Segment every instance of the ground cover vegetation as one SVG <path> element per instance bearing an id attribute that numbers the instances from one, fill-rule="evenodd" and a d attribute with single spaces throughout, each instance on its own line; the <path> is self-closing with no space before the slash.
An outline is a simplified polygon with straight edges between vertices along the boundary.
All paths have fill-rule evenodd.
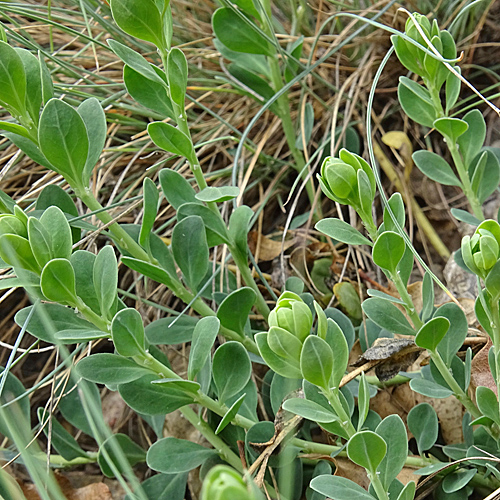
<path id="1" fill-rule="evenodd" d="M 196 499 L 209 500 L 488 499 L 500 498 L 500 230 L 499 217 L 500 149 L 496 147 L 498 118 L 497 5 L 487 1 L 394 2 L 274 1 L 63 0 L 50 2 L 0 2 L 0 66 L 1 142 L 0 241 L 2 353 L 0 427 L 3 438 L 0 495 L 7 499 L 118 498 L 168 500 Z"/>

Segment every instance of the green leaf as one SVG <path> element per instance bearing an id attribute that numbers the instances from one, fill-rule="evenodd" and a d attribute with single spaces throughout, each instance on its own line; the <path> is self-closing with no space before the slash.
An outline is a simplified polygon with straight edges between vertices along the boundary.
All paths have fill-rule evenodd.
<path id="1" fill-rule="evenodd" d="M 133 99 L 143 106 L 169 118 L 174 119 L 174 114 L 171 101 L 168 95 L 166 87 L 166 82 L 160 83 L 156 80 L 149 78 L 127 65 L 125 65 L 123 71 L 123 78 L 127 91 Z M 161 80 L 161 71 L 155 65 L 149 65 L 153 72 L 157 73 L 157 75 Z M 145 70 L 144 72 L 150 73 Z"/>
<path id="2" fill-rule="evenodd" d="M 44 108 L 41 116 L 38 137 L 41 152 L 54 167 L 58 173 L 62 174 L 66 179 L 76 187 L 83 187 L 83 172 L 88 157 L 89 147 L 89 140 L 85 124 L 78 112 L 69 105 L 58 99 L 51 99 Z"/>
<path id="3" fill-rule="evenodd" d="M 415 498 L 416 484 L 415 482 L 411 481 L 407 483 L 397 498 L 397 500 L 412 500 Z"/>
<path id="4" fill-rule="evenodd" d="M 460 93 L 461 85 L 461 80 L 453 73 L 449 72 L 446 81 L 445 91 L 446 99 L 446 107 L 445 114 L 448 115 L 450 110 L 454 107 L 456 103 Z M 454 68 L 460 75 L 461 73 L 460 66 L 455 66 Z"/>
<path id="5" fill-rule="evenodd" d="M 451 367 L 452 361 L 456 354 L 462 346 L 468 333 L 468 324 L 466 316 L 463 310 L 457 305 L 450 302 L 440 307 L 434 314 L 435 317 L 443 317 L 449 319 L 450 327 L 438 346 L 438 351 L 441 356 L 448 367 Z"/>
<path id="6" fill-rule="evenodd" d="M 483 203 L 489 196 L 495 192 L 500 181 L 500 164 L 497 156 L 492 151 L 485 148 L 486 157 L 485 161 L 481 155 L 473 161 L 469 169 L 469 174 L 472 178 L 473 189 L 476 193 L 479 202 Z"/>
<path id="7" fill-rule="evenodd" d="M 404 39 L 396 35 L 392 35 L 391 40 L 396 52 L 397 57 L 404 66 L 415 74 L 420 75 L 424 72 L 421 62 L 418 58 L 414 56 L 412 50 Z"/>
<path id="8" fill-rule="evenodd" d="M 314 227 L 319 231 L 336 240 L 347 244 L 356 245 L 360 245 L 364 244 L 372 246 L 372 243 L 357 230 L 347 223 L 339 219 L 333 218 L 329 218 L 319 221 Z"/>
<path id="9" fill-rule="evenodd" d="M 423 348 L 434 352 L 442 339 L 443 339 L 450 327 L 450 322 L 447 318 L 441 317 L 434 317 L 422 326 L 415 337 L 415 344 Z"/>
<path id="10" fill-rule="evenodd" d="M 185 496 L 187 477 L 188 479 L 188 473 L 181 474 L 157 474 L 147 479 L 141 483 L 141 488 L 144 492 L 148 500 L 184 500 Z M 126 494 L 125 500 L 135 500 L 136 496 L 132 497 Z"/>
<path id="11" fill-rule="evenodd" d="M 182 175 L 175 171 L 170 169 L 162 169 L 159 174 L 159 179 L 161 188 L 164 195 L 167 200 L 172 206 L 176 210 L 182 205 L 186 203 L 197 203 L 196 192 L 188 181 Z"/>
<path id="12" fill-rule="evenodd" d="M 422 86 L 406 77 L 400 77 L 400 81 L 398 87 L 398 99 L 405 113 L 415 122 L 428 127 L 432 128 L 433 124 L 437 117 L 436 113 L 429 91 Z"/>
<path id="13" fill-rule="evenodd" d="M 170 288 L 174 282 L 179 282 L 176 276 L 175 278 L 163 269 L 148 262 L 143 261 L 125 256 L 121 258 L 121 262 L 125 265 L 131 269 L 140 273 L 158 282 L 166 285 Z"/>
<path id="14" fill-rule="evenodd" d="M 227 411 L 220 422 L 215 431 L 216 435 L 223 431 L 226 426 L 231 422 L 238 412 L 247 394 L 244 394 L 240 397 L 239 397 Z"/>
<path id="15" fill-rule="evenodd" d="M 26 49 L 18 48 L 14 48 L 21 59 L 24 67 L 26 78 L 26 89 L 29 90 L 26 94 L 25 105 L 31 118 L 36 125 L 38 125 L 40 114 L 40 109 L 42 101 L 42 89 L 40 63 L 36 56 Z"/>
<path id="16" fill-rule="evenodd" d="M 12 234 L 5 234 L 0 236 L 0 258 L 8 265 L 14 267 L 19 267 L 37 274 L 40 274 L 40 268 L 33 254 L 28 240 L 20 236 Z"/>
<path id="17" fill-rule="evenodd" d="M 226 226 L 220 217 L 207 207 L 198 203 L 185 203 L 178 208 L 177 213 L 177 219 L 180 221 L 192 215 L 196 215 L 202 218 L 206 229 L 207 238 L 207 242 L 210 248 L 211 247 L 224 243 L 230 243 L 230 240 Z"/>
<path id="18" fill-rule="evenodd" d="M 430 274 L 426 272 L 423 278 L 422 287 L 422 301 L 421 318 L 424 322 L 428 320 L 431 316 L 433 312 L 434 308 L 434 285 L 433 280 Z"/>
<path id="19" fill-rule="evenodd" d="M 174 228 L 172 235 L 172 249 L 175 260 L 182 272 L 187 284 L 193 291 L 197 291 L 200 284 L 208 271 L 209 257 L 209 249 L 206 238 L 205 227 L 202 219 L 198 216 L 190 216 L 178 222 Z"/>
<path id="20" fill-rule="evenodd" d="M 28 222 L 28 237 L 33 254 L 39 266 L 43 268 L 47 262 L 53 258 L 51 237 L 49 232 L 44 227 L 40 221 L 34 217 L 29 217 Z M 6 217 L 0 219 L 0 224 L 5 221 Z M 14 220 L 22 224 L 16 217 Z M 4 228 L 0 228 L 0 230 Z"/>
<path id="21" fill-rule="evenodd" d="M 420 403 L 412 408 L 408 414 L 407 420 L 407 424 L 411 433 L 413 434 L 417 442 L 417 446 L 420 454 L 429 449 L 435 444 L 438 436 L 438 418 L 434 409 L 429 403 Z"/>
<path id="22" fill-rule="evenodd" d="M 482 414 L 487 417 L 494 421 L 495 423 L 500 424 L 500 420 L 499 405 L 497 397 L 494 392 L 490 389 L 483 386 L 479 386 L 476 390 L 476 397 L 477 405 Z"/>
<path id="23" fill-rule="evenodd" d="M 6 419 L 10 419 L 13 424 L 17 423 L 23 425 L 30 422 L 30 402 L 27 391 L 19 379 L 9 371 L 6 375 L 4 372 L 4 367 L 0 367 L 0 372 L 5 379 L 2 392 L 0 396 L 0 403 L 2 406 L 3 413 L 0 419 L 0 433 L 8 438 L 12 436 Z M 16 398 L 19 398 L 16 403 L 7 404 Z"/>
<path id="24" fill-rule="evenodd" d="M 46 437 L 48 437 L 50 432 L 51 445 L 64 459 L 69 461 L 81 457 L 88 458 L 88 454 L 82 449 L 70 433 L 65 429 L 61 423 L 42 408 L 38 408 L 37 413 L 38 419 Z M 49 427 L 48 423 L 49 418 L 51 422 Z"/>
<path id="25" fill-rule="evenodd" d="M 430 380 L 419 378 L 410 380 L 410 387 L 413 391 L 428 397 L 435 399 L 443 399 L 453 395 L 453 391 L 442 386 Z"/>
<path id="26" fill-rule="evenodd" d="M 197 467 L 216 454 L 215 451 L 204 447 L 196 443 L 181 439 L 169 437 L 160 440 L 153 444 L 149 449 L 147 453 L 147 464 L 151 469 L 168 474 L 177 474 L 187 472 Z"/>
<path id="27" fill-rule="evenodd" d="M 111 478 L 116 477 L 112 471 L 108 459 L 104 457 L 103 449 L 108 453 L 112 464 L 122 473 L 125 472 L 121 461 L 125 458 L 131 467 L 138 463 L 146 461 L 146 451 L 134 442 L 127 435 L 119 433 L 109 436 L 99 449 L 97 460 L 102 472 L 106 477 Z"/>
<path id="28" fill-rule="evenodd" d="M 173 345 L 191 341 L 196 326 L 199 320 L 194 317 L 184 315 L 179 318 L 177 316 L 162 318 L 153 322 L 146 326 L 145 331 L 148 342 L 155 345 L 162 344 L 169 345 Z M 192 354 L 191 350 L 190 357 Z"/>
<path id="29" fill-rule="evenodd" d="M 57 258 L 52 260 L 46 264 L 42 271 L 40 282 L 42 292 L 47 299 L 54 302 L 58 302 L 71 305 L 77 303 L 75 280 L 75 275 L 74 270 L 69 260 Z"/>
<path id="30" fill-rule="evenodd" d="M 65 392 L 59 403 L 58 408 L 61 412 L 63 418 L 76 428 L 82 431 L 89 436 L 93 436 L 92 426 L 90 424 L 85 409 L 89 407 L 93 409 L 92 413 L 98 418 L 103 418 L 101 406 L 101 400 L 99 391 L 96 385 L 81 379 L 77 384 L 70 387 L 72 390 Z M 82 401 L 85 400 L 85 407 Z M 64 388 L 61 385 L 61 390 Z"/>
<path id="31" fill-rule="evenodd" d="M 256 298 L 255 292 L 250 287 L 243 287 L 229 294 L 222 302 L 217 311 L 217 315 L 223 327 L 230 329 L 244 336 L 244 329 L 248 319 L 248 317 L 255 302 Z"/>
<path id="32" fill-rule="evenodd" d="M 461 186 L 461 184 L 448 163 L 440 156 L 432 152 L 424 150 L 421 150 L 413 153 L 412 157 L 415 164 L 423 174 L 431 179 L 444 185 L 448 185 Z"/>
<path id="33" fill-rule="evenodd" d="M 363 372 L 362 371 L 358 392 L 358 421 L 357 430 L 359 431 L 362 429 L 368 415 L 370 408 L 370 390 L 369 385 Z"/>
<path id="34" fill-rule="evenodd" d="M 332 350 L 326 341 L 319 337 L 311 335 L 304 341 L 300 359 L 300 366 L 303 378 L 313 384 L 326 390 L 329 389 L 329 382 L 333 368 L 333 354 Z"/>
<path id="35" fill-rule="evenodd" d="M 28 156 L 40 165 L 52 170 L 55 168 L 45 157 L 42 153 L 37 145 L 31 140 L 19 135 L 8 132 L 4 132 L 0 134 L 5 136 Z"/>
<path id="36" fill-rule="evenodd" d="M 261 54 L 271 56 L 275 54 L 275 48 L 253 27 L 257 28 L 250 20 L 244 17 L 242 18 L 229 8 L 220 8 L 213 13 L 212 21 L 212 25 L 215 36 L 229 49 L 237 52 L 241 52 L 249 54 Z"/>
<path id="37" fill-rule="evenodd" d="M 482 114 L 478 109 L 474 109 L 466 114 L 463 119 L 469 126 L 468 130 L 462 135 L 457 140 L 466 168 L 469 168 L 474 158 L 478 155 L 485 140 L 486 134 L 486 124 Z"/>
<path id="38" fill-rule="evenodd" d="M 274 326 L 269 329 L 267 340 L 269 346 L 275 354 L 287 360 L 298 368 L 300 365 L 300 358 L 302 347 L 302 343 L 296 336 L 284 329 L 279 327 Z"/>
<path id="39" fill-rule="evenodd" d="M 248 234 L 250 227 L 251 220 L 254 214 L 253 210 L 246 205 L 241 205 L 233 211 L 230 217 L 228 231 L 236 247 L 245 258 L 248 253 Z"/>
<path id="40" fill-rule="evenodd" d="M 500 298 L 500 260 L 498 260 L 489 272 L 485 280 L 485 287 L 488 292 L 492 297 L 492 301 L 498 301 Z"/>
<path id="41" fill-rule="evenodd" d="M 118 386 L 118 391 L 125 402 L 136 412 L 147 415 L 162 415 L 170 413 L 186 405 L 194 403 L 193 397 L 183 390 L 163 384 L 154 384 L 150 383 L 158 378 L 157 374 L 145 375 L 139 379 Z"/>
<path id="42" fill-rule="evenodd" d="M 107 245 L 99 251 L 94 263 L 93 272 L 93 280 L 97 298 L 99 302 L 101 312 L 107 320 L 112 320 L 115 310 L 114 306 L 117 296 L 118 270 L 115 253 L 113 247 Z"/>
<path id="43" fill-rule="evenodd" d="M 51 248 L 52 254 L 54 258 L 60 258 L 69 259 L 72 252 L 72 242 L 73 244 L 71 229 L 66 217 L 60 208 L 56 206 L 51 206 L 45 210 L 40 219 L 41 223 L 50 235 Z"/>
<path id="44" fill-rule="evenodd" d="M 83 183 L 86 188 L 92 172 L 99 159 L 105 144 L 107 133 L 107 127 L 105 113 L 99 101 L 95 98 L 88 98 L 80 104 L 77 110 L 85 125 L 87 132 L 89 143 L 88 156 L 83 171 Z"/>
<path id="45" fill-rule="evenodd" d="M 459 469 L 449 474 L 443 479 L 442 486 L 444 492 L 451 494 L 456 492 L 460 490 L 466 486 L 472 479 L 476 475 L 478 471 L 477 469 Z"/>
<path id="46" fill-rule="evenodd" d="M 158 122 L 153 122 L 148 125 L 147 130 L 152 140 L 157 146 L 166 151 L 182 157 L 191 158 L 193 155 L 193 147 L 190 138 L 184 134 L 181 130 L 168 123 Z"/>
<path id="47" fill-rule="evenodd" d="M 149 62 L 141 55 L 132 49 L 112 39 L 108 39 L 107 42 L 111 49 L 125 64 L 144 77 L 168 89 L 168 85 L 162 77 L 158 75 Z"/>
<path id="48" fill-rule="evenodd" d="M 159 194 L 155 183 L 150 178 L 145 178 L 143 184 L 143 216 L 139 238 L 139 244 L 146 248 L 149 242 L 149 238 L 152 231 L 157 214 L 158 208 Z"/>
<path id="49" fill-rule="evenodd" d="M 145 351 L 145 336 L 143 323 L 141 315 L 137 310 L 131 308 L 127 308 L 119 311 L 114 317 L 111 324 L 111 334 L 116 351 L 123 356 L 130 357 L 138 355 L 144 355 Z"/>
<path id="50" fill-rule="evenodd" d="M 238 187 L 228 186 L 224 186 L 220 187 L 207 187 L 197 194 L 195 195 L 196 199 L 207 203 L 214 202 L 222 202 L 230 200 L 237 197 L 239 195 L 240 191 Z"/>
<path id="51" fill-rule="evenodd" d="M 199 320 L 197 323 L 192 335 L 192 340 L 188 366 L 188 380 L 194 380 L 196 376 L 204 366 L 211 354 L 211 351 L 220 328 L 220 322 L 217 317 L 209 316 Z"/>
<path id="52" fill-rule="evenodd" d="M 324 339 L 330 347 L 333 353 L 335 353 L 333 360 L 333 367 L 330 382 L 333 387 L 338 387 L 346 371 L 347 367 L 350 349 L 344 333 L 339 324 L 334 320 L 329 317 L 327 319 L 327 330 Z"/>
<path id="53" fill-rule="evenodd" d="M 139 39 L 151 42 L 158 47 L 164 49 L 166 48 L 163 32 L 163 28 L 162 17 L 155 0 L 142 0 L 138 2 L 135 0 L 111 0 L 110 4 L 113 17 L 117 25 L 128 34 Z"/>
<path id="54" fill-rule="evenodd" d="M 36 200 L 35 210 L 45 211 L 52 206 L 55 206 L 61 209 L 66 218 L 71 217 L 78 217 L 79 214 L 75 204 L 70 196 L 67 192 L 57 185 L 46 185 Z M 74 243 L 78 242 L 81 237 L 81 231 L 79 228 L 70 226 L 73 242 Z M 47 226 L 52 225 L 50 220 L 47 217 Z M 71 255 L 72 248 L 69 252 L 69 255 Z"/>
<path id="55" fill-rule="evenodd" d="M 167 75 L 170 92 L 170 96 L 172 100 L 179 108 L 183 113 L 188 77 L 188 67 L 186 58 L 181 49 L 173 48 L 169 53 L 168 58 L 167 71 Z"/>
<path id="56" fill-rule="evenodd" d="M 255 340 L 261 356 L 265 362 L 273 371 L 286 378 L 298 379 L 302 378 L 302 373 L 294 363 L 275 354 L 269 346 L 267 336 L 268 338 L 268 332 L 262 332 L 255 335 Z"/>
<path id="57" fill-rule="evenodd" d="M 152 381 L 152 384 L 160 384 L 164 387 L 178 389 L 183 391 L 189 393 L 197 394 L 200 389 L 200 384 L 196 382 L 182 379 L 180 378 L 163 378 Z"/>
<path id="58" fill-rule="evenodd" d="M 468 123 L 460 119 L 447 117 L 436 119 L 434 123 L 434 128 L 440 132 L 445 138 L 453 144 L 457 142 L 458 137 L 459 137 L 466 132 L 468 128 Z"/>
<path id="59" fill-rule="evenodd" d="M 246 385 L 251 375 L 251 364 L 249 356 L 242 344 L 234 341 L 230 341 L 223 344 L 216 350 L 213 359 L 213 378 L 217 391 L 219 401 L 223 402 L 243 389 Z"/>
<path id="60" fill-rule="evenodd" d="M 378 467 L 386 455 L 387 445 L 384 439 L 377 434 L 371 431 L 363 431 L 355 434 L 347 443 L 347 452 L 349 459 L 358 465 L 367 469 L 370 473 L 375 474 Z"/>
<path id="61" fill-rule="evenodd" d="M 55 333 L 55 337 L 58 342 L 65 344 L 69 344 L 82 343 L 104 338 L 108 338 L 109 334 L 100 330 L 95 328 L 87 330 L 73 329 L 67 329 L 61 330 Z"/>
<path id="62" fill-rule="evenodd" d="M 387 451 L 385 456 L 377 468 L 377 474 L 385 489 L 387 490 L 392 482 L 403 468 L 407 459 L 408 451 L 408 438 L 405 425 L 399 415 L 388 415 L 377 427 L 375 431 L 379 436 L 383 438 L 387 446 Z"/>
<path id="63" fill-rule="evenodd" d="M 25 330 L 35 337 L 46 342 L 53 344 L 57 343 L 54 335 L 56 332 L 71 328 L 72 329 L 85 331 L 88 330 L 95 330 L 94 326 L 77 315 L 73 309 L 58 304 L 44 303 L 37 306 Z M 34 306 L 30 306 L 23 309 L 16 314 L 14 319 L 17 324 L 22 327 L 25 323 Z"/>
<path id="64" fill-rule="evenodd" d="M 131 360 L 121 356 L 109 353 L 100 353 L 88 356 L 81 360 L 77 365 L 77 371 L 80 376 L 89 381 L 101 384 L 123 384 L 140 378 L 150 371 Z"/>
<path id="65" fill-rule="evenodd" d="M 339 417 L 333 412 L 329 411 L 319 404 L 309 400 L 300 398 L 288 398 L 282 405 L 283 409 L 292 413 L 300 416 L 313 422 L 324 423 L 328 423 L 338 421 Z"/>
<path id="66" fill-rule="evenodd" d="M 403 256 L 405 251 L 405 243 L 403 238 L 398 233 L 390 231 L 386 231 L 380 234 L 375 243 L 372 250 L 372 258 L 375 264 L 382 268 L 387 270 L 392 273 L 396 272 L 397 267 Z"/>
<path id="67" fill-rule="evenodd" d="M 377 298 L 371 298 L 365 300 L 362 305 L 363 310 L 368 317 L 375 323 L 381 327 L 386 329 L 391 332 L 406 335 L 415 335 L 415 330 L 410 325 L 403 313 L 393 304 L 385 300 Z"/>
<path id="68" fill-rule="evenodd" d="M 348 479 L 343 477 L 327 475 L 321 475 L 312 479 L 309 485 L 311 489 L 324 495 L 333 500 L 374 500 L 374 497 L 368 493 L 365 489 Z"/>
<path id="69" fill-rule="evenodd" d="M 0 41 L 0 101 L 5 105 L 22 114 L 25 109 L 26 87 L 26 75 L 23 63 L 17 51 L 5 42 Z"/>
<path id="70" fill-rule="evenodd" d="M 0 121 L 0 130 L 4 130 L 4 131 L 19 135 L 31 141 L 32 141 L 32 138 L 28 131 L 24 126 L 14 123 L 4 121 Z"/>

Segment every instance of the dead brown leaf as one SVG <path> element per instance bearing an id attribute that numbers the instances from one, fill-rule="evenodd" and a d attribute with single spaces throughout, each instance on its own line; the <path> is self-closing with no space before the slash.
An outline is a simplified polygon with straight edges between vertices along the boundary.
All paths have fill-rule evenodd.
<path id="1" fill-rule="evenodd" d="M 258 255 L 259 261 L 271 261 L 280 255 L 282 251 L 285 251 L 296 243 L 297 239 L 295 238 L 291 240 L 286 240 L 283 245 L 281 239 L 278 241 L 272 239 L 264 235 L 259 235 L 258 231 L 250 231 L 248 240 L 250 249 L 253 255 Z"/>
<path id="2" fill-rule="evenodd" d="M 336 469 L 334 475 L 339 477 L 343 477 L 351 480 L 367 490 L 370 484 L 370 481 L 367 476 L 365 469 L 355 464 L 345 457 L 335 457 L 335 461 Z"/>
<path id="3" fill-rule="evenodd" d="M 56 474 L 55 477 L 61 489 L 62 493 L 67 500 L 112 500 L 112 496 L 109 487 L 105 484 L 101 482 L 89 484 L 80 488 L 74 488 L 68 478 L 60 474 Z M 28 484 L 20 483 L 20 486 L 27 500 L 40 500 L 41 498 L 34 485 L 32 484 Z"/>
<path id="4" fill-rule="evenodd" d="M 494 393 L 498 395 L 497 386 L 489 368 L 488 357 L 489 350 L 492 345 L 492 340 L 488 337 L 487 343 L 484 346 L 473 358 L 471 364 L 471 381 L 469 389 L 470 394 L 474 399 L 477 386 L 482 386 L 490 388 Z"/>

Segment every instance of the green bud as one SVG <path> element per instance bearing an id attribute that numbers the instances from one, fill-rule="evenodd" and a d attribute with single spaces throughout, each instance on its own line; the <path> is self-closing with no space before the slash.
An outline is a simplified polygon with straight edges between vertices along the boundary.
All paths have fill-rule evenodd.
<path id="1" fill-rule="evenodd" d="M 204 481 L 201 496 L 201 500 L 261 500 L 261 494 L 255 489 L 247 486 L 241 477 L 236 471 L 229 467 L 224 465 L 219 465 L 212 468 L 208 473 Z"/>
<path id="2" fill-rule="evenodd" d="M 322 190 L 327 197 L 339 203 L 349 205 L 359 212 L 366 212 L 365 208 L 372 205 L 376 190 L 376 184 L 375 177 L 371 168 L 367 162 L 357 155 L 350 152 L 345 149 L 339 151 L 339 158 L 327 158 L 322 165 L 321 172 L 318 178 Z M 366 175 L 362 175 L 362 187 L 360 184 L 360 171 L 363 171 Z"/>
<path id="3" fill-rule="evenodd" d="M 461 251 L 464 262 L 470 270 L 481 278 L 485 279 L 500 257 L 500 225 L 495 220 L 487 220 L 480 224 L 472 237 L 466 236 L 462 239 Z"/>
<path id="4" fill-rule="evenodd" d="M 300 297 L 292 292 L 287 291 L 282 294 L 278 300 L 276 306 L 271 312 L 269 316 L 268 321 L 270 328 L 274 327 L 278 327 L 292 334 L 302 343 L 310 333 L 313 320 L 311 310 L 303 301 Z"/>

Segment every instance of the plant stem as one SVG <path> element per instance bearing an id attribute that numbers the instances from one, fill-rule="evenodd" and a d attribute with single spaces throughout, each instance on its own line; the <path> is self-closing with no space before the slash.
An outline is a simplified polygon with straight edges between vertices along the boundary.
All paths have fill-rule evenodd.
<path id="1" fill-rule="evenodd" d="M 147 253 L 117 222 L 115 222 L 109 225 L 109 230 L 117 240 L 118 245 L 129 253 L 135 258 L 157 265 L 157 262 L 152 262 L 150 257 Z M 98 211 L 97 216 L 104 224 L 109 224 L 113 219 L 107 211 L 103 210 L 103 206 L 96 199 L 89 188 L 80 189 L 74 188 L 76 196 L 81 199 L 84 204 L 92 211 Z"/>
<path id="2" fill-rule="evenodd" d="M 453 392 L 455 396 L 462 404 L 474 419 L 480 417 L 481 413 L 475 404 L 454 378 L 446 365 L 437 350 L 433 351 L 430 351 L 431 358 L 439 372 Z"/>
<path id="3" fill-rule="evenodd" d="M 492 340 L 494 352 L 495 365 L 497 393 L 500 395 L 500 328 L 500 305 L 498 300 L 490 299 L 490 306 L 492 313 Z M 499 403 L 499 413 L 500 411 L 500 401 Z"/>
<path id="4" fill-rule="evenodd" d="M 183 415 L 207 440 L 216 450 L 220 457 L 241 473 L 244 472 L 241 460 L 219 436 L 217 436 L 210 426 L 188 406 L 184 406 L 180 410 Z"/>
<path id="5" fill-rule="evenodd" d="M 252 275 L 251 271 L 248 264 L 248 260 L 247 255 L 243 256 L 238 248 L 234 245 L 227 245 L 230 251 L 234 261 L 240 272 L 245 284 L 253 289 L 256 294 L 256 307 L 259 313 L 263 315 L 265 320 L 267 320 L 270 312 L 269 307 L 266 302 Z"/>
<path id="6" fill-rule="evenodd" d="M 469 203 L 474 214 L 480 221 L 484 221 L 484 216 L 481 205 L 478 200 L 476 194 L 473 192 L 471 182 L 469 176 L 457 147 L 457 145 L 450 140 L 447 139 L 446 143 L 453 159 L 458 174 L 462 185 L 463 191 Z"/>
<path id="7" fill-rule="evenodd" d="M 474 214 L 480 221 L 484 220 L 481 204 L 479 202 L 475 193 L 473 192 L 470 178 L 457 147 L 457 144 L 449 138 L 445 136 L 445 141 L 453 160 L 462 185 L 462 189 L 469 203 Z M 436 90 L 432 85 L 427 84 L 436 113 L 439 118 L 446 116 L 443 110 L 441 100 L 439 94 L 439 90 Z"/>
<path id="8" fill-rule="evenodd" d="M 371 472 L 367 470 L 367 473 L 373 487 L 378 498 L 378 500 L 389 500 L 389 496 L 382 484 L 376 472 Z"/>
<path id="9" fill-rule="evenodd" d="M 327 390 L 329 391 L 322 391 L 327 398 L 338 417 L 341 419 L 341 424 L 344 429 L 349 437 L 349 438 L 356 434 L 356 430 L 353 425 L 350 417 L 345 410 L 339 398 L 337 391 Z"/>
<path id="10" fill-rule="evenodd" d="M 400 275 L 399 271 L 390 274 L 391 279 L 395 285 L 398 292 L 401 298 L 405 304 L 405 308 L 407 312 L 413 323 L 414 329 L 419 330 L 423 325 L 423 323 L 419 317 L 413 302 L 413 300 L 409 293 L 408 294 L 407 288 L 402 279 Z"/>

